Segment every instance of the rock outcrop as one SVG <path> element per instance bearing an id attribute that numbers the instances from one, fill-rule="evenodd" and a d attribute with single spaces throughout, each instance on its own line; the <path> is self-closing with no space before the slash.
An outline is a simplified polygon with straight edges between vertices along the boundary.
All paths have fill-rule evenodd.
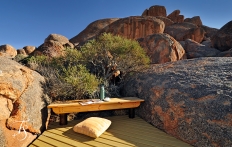
<path id="1" fill-rule="evenodd" d="M 201 43 L 203 41 L 205 32 L 204 29 L 203 29 L 200 27 L 196 28 L 193 28 L 188 30 L 183 38 L 185 39 L 183 40 L 187 39 L 191 39 L 199 43 Z"/>
<path id="2" fill-rule="evenodd" d="M 217 31 L 217 33 L 212 37 L 211 42 L 212 40 L 212 45 L 213 47 L 218 49 L 222 51 L 224 51 L 228 50 L 232 48 L 232 21 L 230 21 Z"/>
<path id="3" fill-rule="evenodd" d="M 1 52 L 0 56 L 4 56 L 8 58 L 14 58 L 17 54 L 17 53 L 16 49 L 12 46 L 8 44 L 4 45 L 1 45 L 0 48 L 0 54 Z"/>
<path id="4" fill-rule="evenodd" d="M 212 39 L 212 37 L 216 34 L 219 29 L 213 28 L 203 25 L 200 27 L 203 28 L 205 32 L 205 37 Z"/>
<path id="5" fill-rule="evenodd" d="M 43 77 L 38 74 L 37 72 L 33 71 L 26 67 L 12 60 L 8 59 L 4 57 L 0 57 L 0 68 L 1 72 L 0 77 L 0 112 L 1 110 L 0 119 L 0 135 L 1 137 L 0 146 L 15 146 L 19 147 L 23 146 L 25 147 L 37 136 L 32 134 L 40 134 L 46 127 L 47 113 L 46 102 L 46 96 L 44 93 L 42 86 L 45 81 Z M 25 139 L 21 141 L 25 136 L 23 129 L 14 139 L 12 135 L 17 133 L 23 120 L 23 125 L 26 126 L 25 130 L 27 135 Z M 21 145 L 26 143 L 27 145 Z"/>
<path id="6" fill-rule="evenodd" d="M 23 48 L 28 56 L 30 54 L 37 48 L 35 46 L 27 46 L 23 47 Z"/>
<path id="7" fill-rule="evenodd" d="M 232 57 L 232 49 L 229 50 L 221 52 L 216 56 L 220 57 Z"/>
<path id="8" fill-rule="evenodd" d="M 199 43 L 194 41 L 190 39 L 186 39 L 185 42 L 184 48 L 186 53 L 187 59 L 197 58 L 202 57 L 216 57 L 220 52 L 220 51 L 214 48 L 211 48 L 207 46 L 200 44 Z"/>
<path id="9" fill-rule="evenodd" d="M 195 16 L 191 18 L 187 18 L 183 21 L 186 22 L 193 23 L 194 24 L 198 26 L 198 27 L 202 26 L 202 22 L 200 18 L 200 16 Z"/>
<path id="10" fill-rule="evenodd" d="M 184 22 L 184 16 L 182 15 L 180 15 L 180 10 L 175 10 L 166 17 L 168 18 L 174 22 L 175 23 L 180 23 Z"/>
<path id="11" fill-rule="evenodd" d="M 106 27 L 110 24 L 118 20 L 120 18 L 111 18 L 107 19 L 103 19 L 97 20 L 89 24 L 84 30 L 74 37 L 69 40 L 73 45 L 74 43 L 74 46 L 76 46 L 80 43 L 85 42 L 90 39 L 96 36 L 102 29 Z"/>
<path id="12" fill-rule="evenodd" d="M 134 75 L 124 83 L 124 87 L 122 89 L 123 96 L 136 96 L 145 100 L 136 111 L 137 115 L 138 115 L 149 123 L 173 136 L 186 142 L 194 146 L 199 147 L 232 146 L 232 126 L 231 122 L 232 112 L 231 102 L 232 98 L 231 92 L 232 88 L 231 82 L 232 58 L 221 58 L 219 57 L 215 58 L 199 58 L 161 64 L 152 65 L 149 70 Z"/>
<path id="13" fill-rule="evenodd" d="M 19 54 L 26 55 L 27 55 L 27 54 L 24 49 L 18 49 L 17 52 L 17 56 Z"/>
<path id="14" fill-rule="evenodd" d="M 157 33 L 163 33 L 165 26 L 164 22 L 161 20 L 154 17 L 148 17 L 150 16 L 145 17 L 139 16 L 130 16 L 132 17 L 128 17 L 120 19 L 114 22 L 107 27 L 103 29 L 102 29 L 100 33 L 104 33 L 104 32 L 108 33 L 112 33 L 114 35 L 119 35 L 125 37 L 129 39 L 136 39 L 145 37 L 145 36 Z"/>
<path id="15" fill-rule="evenodd" d="M 64 47 L 66 47 L 69 43 L 71 44 L 68 39 L 64 36 L 57 34 L 51 34 L 45 39 L 44 43 L 31 53 L 33 55 L 45 55 L 51 57 L 56 57 L 63 56 L 65 52 Z"/>
<path id="16" fill-rule="evenodd" d="M 166 26 L 168 26 L 172 25 L 174 22 L 168 18 L 167 17 L 157 16 L 156 17 L 156 18 L 162 20 L 164 23 L 166 28 Z"/>
<path id="17" fill-rule="evenodd" d="M 158 64 L 162 63 L 175 61 L 185 59 L 185 51 L 179 43 L 174 38 L 169 35 L 164 33 L 165 34 L 155 34 L 147 36 L 144 38 L 137 39 L 141 46 L 145 50 L 147 54 L 150 58 L 152 63 Z"/>
<path id="18" fill-rule="evenodd" d="M 152 6 L 148 9 L 144 10 L 144 13 L 143 11 L 142 16 L 159 16 L 166 17 L 167 16 L 166 9 L 164 6 L 163 6 L 156 5 Z"/>
<path id="19" fill-rule="evenodd" d="M 198 43 L 202 42 L 203 38 L 204 40 L 204 35 L 205 33 L 203 29 L 198 27 L 194 24 L 186 22 L 182 22 L 184 23 L 177 23 L 166 27 L 164 31 L 164 33 L 166 33 L 170 35 L 176 39 L 178 41 L 185 41 L 185 39 L 191 39 L 198 42 Z"/>

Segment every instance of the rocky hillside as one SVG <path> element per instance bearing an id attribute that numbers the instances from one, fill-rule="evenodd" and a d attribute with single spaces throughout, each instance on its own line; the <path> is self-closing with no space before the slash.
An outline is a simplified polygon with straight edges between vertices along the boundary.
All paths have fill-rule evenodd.
<path id="1" fill-rule="evenodd" d="M 232 146 L 232 111 L 231 107 L 232 99 L 232 75 L 231 71 L 232 59 L 232 20 L 219 29 L 213 28 L 205 26 L 199 15 L 191 18 L 187 18 L 177 9 L 168 15 L 165 6 L 155 5 L 141 12 L 141 16 L 130 16 L 123 18 L 111 18 L 96 20 L 91 23 L 80 33 L 70 39 L 62 35 L 56 34 L 51 34 L 43 41 L 39 47 L 27 46 L 17 50 L 12 45 L 0 45 L 0 100 L 1 104 L 0 125 L 0 146 L 14 146 L 19 144 L 17 140 L 8 139 L 19 129 L 19 124 L 13 122 L 19 120 L 25 120 L 28 127 L 27 132 L 28 137 L 21 146 L 26 146 L 39 134 L 45 129 L 46 124 L 47 110 L 46 95 L 43 90 L 44 78 L 36 72 L 10 59 L 16 58 L 20 59 L 29 56 L 45 55 L 51 57 L 63 56 L 65 47 L 75 48 L 77 49 L 89 40 L 97 37 L 104 32 L 125 37 L 129 39 L 137 40 L 151 60 L 150 69 L 135 74 L 127 79 L 122 92 L 123 96 L 136 96 L 146 100 L 136 112 L 139 116 L 156 127 L 196 147 L 203 146 L 217 147 L 226 146 Z"/>

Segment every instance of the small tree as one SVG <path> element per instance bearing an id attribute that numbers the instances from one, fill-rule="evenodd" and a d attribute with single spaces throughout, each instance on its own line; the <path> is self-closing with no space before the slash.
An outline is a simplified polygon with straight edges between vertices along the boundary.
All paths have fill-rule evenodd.
<path id="1" fill-rule="evenodd" d="M 146 54 L 144 50 L 137 41 L 124 38 L 120 36 L 114 36 L 111 34 L 104 33 L 97 38 L 92 40 L 91 40 L 82 46 L 80 48 L 82 56 L 82 63 L 86 65 L 89 70 L 98 77 L 101 77 L 106 87 L 111 88 L 113 87 L 116 91 L 119 88 L 115 87 L 115 83 L 111 81 L 112 77 L 119 76 L 121 79 L 129 73 L 138 71 L 145 66 L 142 65 L 147 65 L 150 63 L 150 59 Z M 119 96 L 118 91 L 113 94 L 114 95 Z M 108 90 L 112 92 L 114 91 Z"/>

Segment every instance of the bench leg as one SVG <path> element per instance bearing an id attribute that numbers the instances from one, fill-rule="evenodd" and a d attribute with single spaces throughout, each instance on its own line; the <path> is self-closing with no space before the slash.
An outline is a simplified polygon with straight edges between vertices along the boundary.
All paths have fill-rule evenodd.
<path id="1" fill-rule="evenodd" d="M 67 125 L 68 121 L 67 123 L 67 113 L 63 114 L 59 114 L 60 119 L 60 123 L 58 124 L 63 125 Z"/>
<path id="2" fill-rule="evenodd" d="M 135 118 L 135 108 L 129 108 L 129 118 Z"/>

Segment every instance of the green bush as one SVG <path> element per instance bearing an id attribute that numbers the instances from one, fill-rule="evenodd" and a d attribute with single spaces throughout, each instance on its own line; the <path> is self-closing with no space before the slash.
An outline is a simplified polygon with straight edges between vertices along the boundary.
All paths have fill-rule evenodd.
<path id="1" fill-rule="evenodd" d="M 14 59 L 13 60 L 17 62 L 19 62 L 27 57 L 28 57 L 28 55 L 18 54 L 14 57 Z"/>
<path id="2" fill-rule="evenodd" d="M 33 69 L 37 71 L 43 76 L 45 77 L 46 81 L 45 89 L 52 101 L 59 100 L 66 100 L 86 98 L 86 96 L 91 97 L 93 97 L 94 93 L 98 90 L 98 86 L 100 82 L 100 79 L 98 79 L 87 70 L 83 64 L 82 66 L 78 60 L 79 57 L 80 59 L 80 52 L 76 50 L 72 49 L 66 49 L 66 55 L 61 57 L 55 58 L 50 58 L 46 56 L 33 56 L 27 59 L 27 65 Z"/>
<path id="3" fill-rule="evenodd" d="M 82 53 L 81 60 L 82 64 L 86 65 L 90 72 L 103 79 L 105 87 L 108 88 L 109 93 L 115 93 L 114 96 L 121 96 L 118 92 L 119 88 L 115 87 L 115 82 L 111 80 L 114 78 L 116 73 L 120 73 L 119 77 L 122 82 L 123 77 L 130 73 L 138 71 L 145 67 L 150 63 L 150 59 L 146 54 L 144 50 L 137 41 L 129 39 L 119 36 L 114 36 L 111 34 L 104 33 L 97 38 L 92 40 L 80 47 L 81 55 Z"/>

